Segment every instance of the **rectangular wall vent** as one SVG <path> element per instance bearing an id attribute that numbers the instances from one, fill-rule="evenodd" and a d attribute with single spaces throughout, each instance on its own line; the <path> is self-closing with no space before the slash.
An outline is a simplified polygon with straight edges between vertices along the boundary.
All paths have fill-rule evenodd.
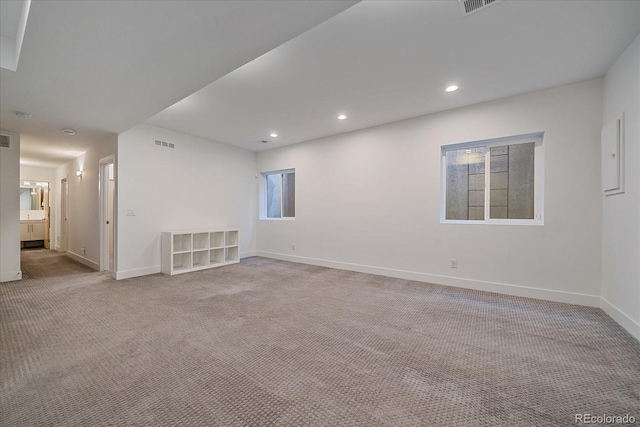
<path id="1" fill-rule="evenodd" d="M 0 148 L 11 148 L 11 137 L 10 135 L 0 134 Z"/>
<path id="2" fill-rule="evenodd" d="M 175 149 L 175 144 L 173 143 L 168 142 L 159 140 L 155 140 L 154 143 L 155 146 L 158 147 L 162 148 Z"/>
<path id="3" fill-rule="evenodd" d="M 463 16 L 468 16 L 468 15 L 483 9 L 493 4 L 500 2 L 502 0 L 458 0 L 459 2 L 460 8 Z"/>

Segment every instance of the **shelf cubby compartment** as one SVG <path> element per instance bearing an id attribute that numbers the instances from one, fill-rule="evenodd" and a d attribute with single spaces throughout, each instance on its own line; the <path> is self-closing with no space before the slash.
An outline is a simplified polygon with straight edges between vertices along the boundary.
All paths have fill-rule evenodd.
<path id="1" fill-rule="evenodd" d="M 194 251 L 199 250 L 205 250 L 209 248 L 209 234 L 210 233 L 207 232 L 203 233 L 194 233 L 193 236 L 193 249 Z"/>
<path id="2" fill-rule="evenodd" d="M 233 247 L 229 247 L 225 248 L 225 262 L 231 262 L 238 261 L 239 259 L 239 254 L 238 247 L 236 246 L 231 246 Z"/>
<path id="3" fill-rule="evenodd" d="M 193 251 L 193 258 L 192 267 L 195 268 L 201 267 L 205 267 L 209 265 L 209 250 L 201 250 L 197 251 Z"/>
<path id="4" fill-rule="evenodd" d="M 188 270 L 192 268 L 192 255 L 189 251 L 185 253 L 173 254 L 173 270 L 176 271 L 184 270 Z"/>
<path id="5" fill-rule="evenodd" d="M 211 232 L 210 235 L 210 243 L 211 243 L 210 247 L 213 248 L 217 248 L 224 247 L 225 234 L 224 230 L 219 232 Z"/>
<path id="6" fill-rule="evenodd" d="M 238 233 L 237 229 L 232 231 L 228 231 L 224 234 L 226 234 L 225 243 L 226 246 L 237 246 L 238 244 Z"/>
<path id="7" fill-rule="evenodd" d="M 189 232 L 189 234 L 173 234 L 173 253 L 186 252 L 191 251 L 192 236 Z"/>
<path id="8" fill-rule="evenodd" d="M 217 248 L 219 249 L 214 249 L 210 250 L 210 254 L 209 258 L 210 262 L 210 265 L 214 265 L 223 264 L 225 261 L 225 249 L 221 248 Z"/>
<path id="9" fill-rule="evenodd" d="M 240 259 L 238 230 L 223 230 L 213 231 L 205 229 L 191 231 L 161 232 L 161 271 L 166 274 L 174 275 L 216 267 L 239 263 Z"/>

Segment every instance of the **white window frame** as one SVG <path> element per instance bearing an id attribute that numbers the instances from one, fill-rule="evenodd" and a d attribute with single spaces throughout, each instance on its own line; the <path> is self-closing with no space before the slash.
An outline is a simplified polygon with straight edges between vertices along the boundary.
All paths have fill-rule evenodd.
<path id="1" fill-rule="evenodd" d="M 280 174 L 295 173 L 295 168 L 290 168 L 286 169 L 274 170 L 260 172 L 259 174 L 259 220 L 278 221 L 295 221 L 295 217 L 286 217 L 274 218 L 268 217 L 267 212 L 267 176 Z M 281 203 L 284 203 L 284 198 L 281 198 Z M 296 197 L 295 192 L 298 192 L 294 190 L 294 197 Z M 283 210 L 281 206 L 281 213 Z"/>
<path id="2" fill-rule="evenodd" d="M 544 132 L 534 133 L 505 137 L 446 145 L 441 146 L 441 184 L 440 207 L 440 223 L 447 224 L 479 224 L 502 225 L 529 225 L 540 226 L 544 225 L 544 149 L 543 140 Z M 510 145 L 535 142 L 534 151 L 534 219 L 493 219 L 489 218 L 490 204 L 490 147 Z M 456 220 L 446 219 L 446 187 L 447 183 L 446 176 L 447 167 L 446 162 L 446 152 L 456 150 L 475 147 L 486 147 L 485 162 L 485 201 L 484 205 L 485 213 L 485 220 Z"/>

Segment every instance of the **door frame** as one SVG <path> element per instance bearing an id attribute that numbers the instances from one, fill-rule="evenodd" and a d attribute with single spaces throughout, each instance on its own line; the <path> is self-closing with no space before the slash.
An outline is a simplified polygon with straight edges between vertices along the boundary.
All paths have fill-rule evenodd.
<path id="1" fill-rule="evenodd" d="M 109 191 L 109 175 L 108 170 L 109 165 L 113 165 L 114 188 L 112 209 L 113 211 L 113 264 L 112 277 L 115 278 L 117 269 L 117 206 L 117 172 L 115 159 L 115 155 L 110 155 L 99 160 L 99 214 L 100 254 L 99 271 L 109 270 L 109 226 L 108 222 L 109 214 L 109 205 L 108 201 Z"/>
<path id="2" fill-rule="evenodd" d="M 69 186 L 68 177 L 61 178 L 61 196 L 60 200 L 61 214 L 60 222 L 61 226 L 60 231 L 60 250 L 65 253 L 68 249 L 68 222 L 69 200 Z"/>

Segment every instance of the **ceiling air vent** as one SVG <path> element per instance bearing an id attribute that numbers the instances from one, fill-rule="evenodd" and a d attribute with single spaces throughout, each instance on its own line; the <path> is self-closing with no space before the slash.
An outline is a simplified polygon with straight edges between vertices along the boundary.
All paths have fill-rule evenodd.
<path id="1" fill-rule="evenodd" d="M 159 140 L 155 140 L 154 142 L 154 146 L 161 148 L 175 149 L 175 144 L 173 143 L 168 142 Z"/>
<path id="2" fill-rule="evenodd" d="M 10 135 L 0 134 L 0 148 L 11 148 L 11 137 Z"/>
<path id="3" fill-rule="evenodd" d="M 486 8 L 491 5 L 497 3 L 502 0 L 458 0 L 463 17 L 473 13 Z"/>

